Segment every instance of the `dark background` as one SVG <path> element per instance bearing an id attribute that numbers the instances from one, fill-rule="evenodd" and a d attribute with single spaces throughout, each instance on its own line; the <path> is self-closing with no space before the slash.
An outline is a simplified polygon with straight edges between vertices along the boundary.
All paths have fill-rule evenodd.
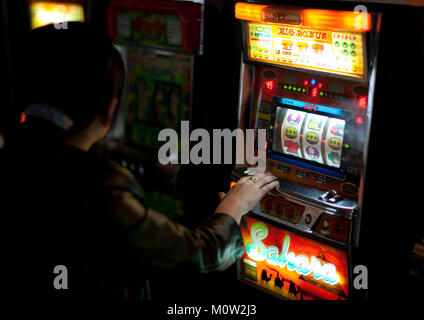
<path id="1" fill-rule="evenodd" d="M 353 265 L 362 264 L 369 267 L 369 291 L 352 291 L 354 301 L 406 301 L 417 303 L 422 296 L 422 278 L 413 277 L 409 274 L 412 245 L 422 238 L 422 152 L 423 136 L 422 129 L 423 89 L 424 30 L 423 9 L 389 5 L 365 4 L 369 11 L 383 12 L 378 59 L 378 66 L 366 182 L 364 193 L 364 206 L 359 247 L 353 249 Z M 236 129 L 241 51 L 241 34 L 240 25 L 234 18 L 234 1 L 212 0 L 205 1 L 204 22 L 204 54 L 196 61 L 203 72 L 195 78 L 194 89 L 196 93 L 193 114 L 195 127 Z M 277 315 L 293 303 L 281 301 L 237 282 L 235 265 L 223 273 L 209 275 L 177 274 L 170 280 L 157 279 L 165 287 L 152 285 L 152 294 L 157 303 L 207 304 L 212 302 L 258 304 L 258 312 L 271 312 Z M 8 139 L 17 123 L 22 106 L 19 102 L 20 93 L 20 77 L 25 76 L 25 70 L 20 70 L 24 34 L 29 30 L 28 9 L 25 1 L 4 1 L 0 2 L 1 23 L 0 28 L 0 132 Z M 179 187 L 187 200 L 188 224 L 197 225 L 214 210 L 218 201 L 217 192 L 228 190 L 232 166 L 201 165 L 185 167 L 185 183 Z M 87 13 L 90 20 L 107 31 L 106 9 L 108 1 L 88 1 Z M 301 3 L 331 9 L 337 8 L 352 10 L 352 4 L 314 1 Z M 314 305 L 309 312 L 321 314 L 335 307 L 324 302 Z M 291 1 L 295 6 L 301 2 Z"/>

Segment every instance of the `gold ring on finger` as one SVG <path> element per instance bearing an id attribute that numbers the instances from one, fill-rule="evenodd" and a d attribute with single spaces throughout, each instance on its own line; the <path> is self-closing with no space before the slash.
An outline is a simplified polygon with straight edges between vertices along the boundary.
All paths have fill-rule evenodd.
<path id="1" fill-rule="evenodd" d="M 251 178 L 250 176 L 250 180 L 254 183 L 258 182 L 257 181 L 257 177 L 256 176 L 252 176 Z"/>

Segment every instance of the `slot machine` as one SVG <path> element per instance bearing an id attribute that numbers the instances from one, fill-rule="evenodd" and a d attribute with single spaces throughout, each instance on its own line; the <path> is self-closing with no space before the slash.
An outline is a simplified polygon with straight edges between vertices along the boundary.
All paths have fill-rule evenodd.
<path id="1" fill-rule="evenodd" d="M 52 23 L 60 24 L 66 21 L 72 21 L 85 22 L 85 0 L 64 0 L 50 1 L 32 0 L 28 0 L 29 5 L 30 17 L 30 21 L 31 29 L 33 29 Z"/>
<path id="2" fill-rule="evenodd" d="M 141 183 L 145 192 L 145 201 L 148 206 L 174 219 L 182 218 L 183 214 L 183 199 L 176 193 L 175 182 L 176 176 L 179 169 L 178 165 L 162 167 L 158 164 L 158 150 L 160 146 L 158 139 L 159 132 L 166 128 L 174 129 L 179 133 L 181 121 L 190 121 L 193 101 L 193 82 L 196 60 L 201 52 L 201 24 L 202 4 L 193 2 L 165 1 L 113 1 L 108 5 L 108 23 L 109 35 L 124 58 L 127 74 L 127 79 L 122 108 L 112 131 L 98 146 L 97 151 L 106 154 L 129 169 Z"/>
<path id="3" fill-rule="evenodd" d="M 346 10 L 303 8 L 290 6 L 237 2 L 235 6 L 235 16 L 241 23 L 243 42 L 243 52 L 240 80 L 239 128 L 246 129 L 266 130 L 266 143 L 256 147 L 266 151 L 266 169 L 281 180 L 279 188 L 268 193 L 261 201 L 242 221 L 241 228 L 246 251 L 238 265 L 238 279 L 279 298 L 298 300 L 347 300 L 351 298 L 352 278 L 351 251 L 358 243 L 371 121 L 376 72 L 377 48 L 381 15 L 373 12 L 367 13 Z M 251 173 L 251 168 L 240 165 L 233 172 L 233 181 Z"/>

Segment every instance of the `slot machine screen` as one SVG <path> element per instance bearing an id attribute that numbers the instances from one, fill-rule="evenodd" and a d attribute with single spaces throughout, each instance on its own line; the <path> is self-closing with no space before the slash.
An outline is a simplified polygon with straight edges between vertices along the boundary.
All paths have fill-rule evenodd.
<path id="1" fill-rule="evenodd" d="M 192 63 L 190 57 L 186 55 L 168 54 L 141 48 L 127 48 L 128 71 L 128 88 L 130 93 L 127 99 L 127 121 L 130 140 L 135 143 L 153 147 L 157 145 L 157 138 L 160 131 L 164 128 L 171 128 L 178 130 L 182 120 L 188 120 L 190 113 L 191 89 Z"/>
<path id="2" fill-rule="evenodd" d="M 264 24 L 252 22 L 247 22 L 248 46 L 248 58 L 252 60 L 266 62 L 279 65 L 324 72 L 362 79 L 365 75 L 364 59 L 365 47 L 363 36 L 360 32 L 351 32 L 323 29 L 316 29 L 274 24 Z"/>
<path id="3" fill-rule="evenodd" d="M 276 113 L 273 136 L 272 151 L 278 154 L 294 158 L 300 160 L 304 160 L 312 164 L 319 165 L 335 169 L 339 169 L 341 165 L 343 139 L 345 127 L 345 120 L 322 114 L 310 113 L 290 108 L 279 104 L 276 108 Z"/>

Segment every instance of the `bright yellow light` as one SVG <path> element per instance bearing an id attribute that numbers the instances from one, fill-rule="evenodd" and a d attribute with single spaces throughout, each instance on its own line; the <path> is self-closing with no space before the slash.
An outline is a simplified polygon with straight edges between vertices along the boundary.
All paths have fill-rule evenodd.
<path id="1" fill-rule="evenodd" d="M 84 10 L 82 5 L 76 4 L 65 3 L 57 2 L 35 2 L 30 5 L 31 19 L 31 28 L 34 29 L 48 24 L 55 23 L 62 23 L 66 21 L 77 21 L 84 22 Z"/>
<path id="2" fill-rule="evenodd" d="M 262 10 L 268 6 L 264 5 L 252 4 L 238 2 L 235 6 L 235 17 L 238 19 L 252 21 L 262 21 Z"/>
<path id="3" fill-rule="evenodd" d="M 362 32 L 371 30 L 371 16 L 369 13 L 365 13 L 349 11 L 340 11 L 324 10 L 310 9 L 302 10 L 303 16 L 303 24 L 310 27 L 323 28 L 337 29 L 353 31 L 360 31 Z"/>
<path id="4" fill-rule="evenodd" d="M 281 65 L 285 65 L 293 67 L 326 72 L 360 78 L 364 77 L 365 69 L 365 59 L 364 55 L 365 51 L 362 32 L 341 31 L 332 29 L 312 28 L 307 27 L 264 23 L 249 22 L 246 24 L 247 32 L 247 46 L 249 59 Z"/>
<path id="5" fill-rule="evenodd" d="M 285 23 L 288 24 L 294 24 L 305 27 L 331 29 L 337 29 L 347 31 L 365 32 L 371 30 L 371 15 L 368 13 L 349 11 L 323 10 L 319 9 L 291 9 L 283 7 L 275 6 L 260 5 L 248 3 L 242 3 L 238 2 L 235 6 L 235 18 L 255 22 L 283 23 L 281 21 L 281 17 L 293 15 L 302 21 L 295 19 L 296 23 Z"/>

